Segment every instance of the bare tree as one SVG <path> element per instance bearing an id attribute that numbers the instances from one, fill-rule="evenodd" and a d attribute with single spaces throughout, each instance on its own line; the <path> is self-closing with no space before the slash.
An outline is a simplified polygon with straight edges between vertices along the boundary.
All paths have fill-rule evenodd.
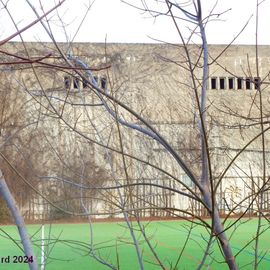
<path id="1" fill-rule="evenodd" d="M 264 207 L 269 189 L 268 163 L 266 156 L 267 140 L 266 136 L 269 129 L 269 113 L 265 106 L 270 102 L 263 99 L 266 94 L 268 73 L 262 75 L 259 66 L 259 46 L 249 55 L 240 75 L 238 71 L 228 68 L 222 57 L 233 49 L 230 44 L 212 52 L 207 43 L 206 30 L 207 24 L 222 15 L 214 10 L 204 16 L 202 2 L 198 0 L 182 4 L 175 1 L 141 1 L 134 7 L 156 18 L 163 16 L 170 19 L 179 36 L 179 44 L 151 45 L 139 48 L 140 53 L 132 51 L 132 46 L 122 45 L 121 54 L 114 45 L 106 44 L 102 46 L 90 45 L 86 48 L 67 40 L 66 44 L 58 44 L 51 27 L 52 21 L 46 16 L 60 6 L 64 1 L 60 2 L 47 13 L 41 2 L 38 10 L 29 0 L 25 1 L 37 19 L 21 30 L 17 28 L 16 32 L 1 42 L 4 65 L 10 68 L 7 74 L 13 78 L 15 73 L 18 90 L 23 93 L 21 112 L 28 113 L 21 125 L 23 131 L 14 128 L 9 131 L 13 134 L 21 133 L 11 145 L 19 146 L 20 152 L 27 164 L 35 169 L 31 176 L 21 174 L 22 168 L 13 164 L 14 150 L 1 156 L 31 190 L 41 204 L 46 205 L 53 218 L 69 215 L 88 218 L 91 240 L 88 247 L 90 256 L 102 264 L 112 269 L 120 269 L 119 262 L 112 262 L 101 255 L 95 247 L 94 240 L 93 219 L 99 216 L 113 218 L 119 217 L 124 220 L 136 253 L 139 269 L 146 269 L 146 260 L 144 256 L 142 242 L 148 247 L 153 257 L 152 263 L 163 269 L 178 269 L 184 252 L 188 247 L 194 227 L 198 225 L 205 229 L 206 235 L 201 259 L 196 269 L 202 269 L 209 260 L 209 266 L 218 260 L 213 254 L 213 246 L 217 244 L 223 259 L 218 263 L 224 263 L 231 269 L 238 269 L 237 256 L 253 243 L 255 252 L 252 264 L 254 269 L 258 269 L 261 255 L 259 251 L 260 239 L 266 230 L 262 225 L 264 220 L 269 223 Z M 178 250 L 177 260 L 169 265 L 164 261 L 142 222 L 142 217 L 169 216 L 189 220 L 190 224 L 184 246 Z M 246 109 L 240 110 L 225 98 L 218 105 L 215 94 L 208 96 L 208 90 L 225 89 L 225 78 L 211 76 L 215 69 L 228 75 L 229 88 L 240 90 L 245 83 L 247 91 L 252 84 L 255 91 L 245 97 Z M 231 239 L 248 214 L 259 215 L 256 235 L 236 253 L 232 252 Z M 36 23 L 40 23 L 52 42 L 38 46 L 24 42 L 12 53 L 14 46 L 6 42 L 27 30 Z M 250 145 L 255 146 L 261 174 L 255 177 L 253 171 L 254 162 L 250 163 L 248 172 L 241 159 L 246 159 Z M 223 136 L 229 136 L 231 128 L 236 131 L 239 148 L 235 149 L 227 141 L 223 144 Z M 11 112 L 3 107 L 1 117 L 1 132 L 6 131 L 5 120 Z M 32 140 L 33 158 L 21 138 L 26 138 L 29 142 L 34 129 L 36 135 Z M 240 172 L 234 185 L 228 186 L 232 182 L 226 174 L 231 171 Z M 240 196 L 240 183 L 247 190 Z M 3 7 L 13 20 L 8 7 L 2 2 Z M 58 12 L 58 20 L 64 25 L 63 20 Z M 249 58 L 255 59 L 255 69 Z M 257 1 L 257 20 L 260 5 Z M 231 216 L 237 216 L 236 220 L 230 221 Z M 19 66 L 18 71 L 11 70 L 15 66 Z M 90 4 L 86 9 L 86 16 L 90 9 Z M 189 30 L 187 35 L 183 23 Z M 137 55 L 142 55 L 142 59 L 136 59 Z M 4 106 L 11 106 L 12 100 Z M 6 191 L 3 195 L 12 195 Z"/>

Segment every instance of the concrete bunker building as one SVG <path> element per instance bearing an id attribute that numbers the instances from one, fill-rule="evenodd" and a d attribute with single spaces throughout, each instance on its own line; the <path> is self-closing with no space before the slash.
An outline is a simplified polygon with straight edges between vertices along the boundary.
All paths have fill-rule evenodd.
<path id="1" fill-rule="evenodd" d="M 80 78 L 72 69 L 62 69 L 59 54 L 51 43 L 7 43 L 2 50 L 24 57 L 28 55 L 37 59 L 42 56 L 52 55 L 43 61 L 46 65 L 37 62 L 30 65 L 26 63 L 2 65 L 1 80 L 2 101 L 5 96 L 5 104 L 2 108 L 1 133 L 0 142 L 4 147 L 9 160 L 14 163 L 20 157 L 23 161 L 20 168 L 26 167 L 26 176 L 30 174 L 28 168 L 34 168 L 30 177 L 32 185 L 45 197 L 60 207 L 79 212 L 81 208 L 80 197 L 82 193 L 88 210 L 97 217 L 116 217 L 120 215 L 118 186 L 128 181 L 138 184 L 128 190 L 134 199 L 133 204 L 141 216 L 184 216 L 186 210 L 202 217 L 205 213 L 199 204 L 174 192 L 174 188 L 188 193 L 187 187 L 195 188 L 190 180 L 163 148 L 158 143 L 134 130 L 119 126 L 113 118 L 105 111 L 101 101 L 91 90 L 88 83 Z M 206 112 L 208 140 L 214 181 L 218 181 L 228 165 L 230 166 L 223 177 L 216 192 L 219 208 L 227 212 L 235 207 L 234 213 L 253 213 L 256 209 L 256 201 L 252 196 L 254 189 L 258 189 L 264 179 L 269 179 L 270 143 L 269 132 L 265 131 L 265 144 L 263 149 L 261 140 L 260 111 L 258 104 L 262 102 L 265 128 L 269 126 L 270 110 L 269 74 L 270 58 L 270 46 L 258 46 L 259 56 L 257 60 L 254 46 L 244 45 L 210 45 L 209 50 L 210 54 Z M 163 44 L 79 44 L 72 44 L 72 50 L 65 44 L 58 44 L 63 52 L 71 52 L 74 59 L 79 59 L 89 66 L 98 85 L 142 116 L 157 130 L 162 134 L 198 176 L 200 172 L 200 154 L 198 116 L 194 91 L 183 47 Z M 29 218 L 45 218 L 55 212 L 48 202 L 33 191 L 28 195 L 17 193 L 20 207 Z M 200 46 L 191 44 L 188 48 L 193 65 L 196 65 L 194 76 L 199 90 L 202 80 Z M 116 109 L 120 117 L 131 123 L 144 126 L 138 120 L 111 102 L 110 107 Z M 265 191 L 264 206 L 266 212 L 270 210 L 269 191 Z M 184 186 L 161 171 L 167 172 L 184 183 Z M 2 54 L 2 62 L 7 62 L 13 57 Z M 127 206 L 130 202 L 123 191 L 123 198 Z M 125 156 L 125 165 L 120 149 L 131 156 Z M 157 170 L 145 163 L 150 163 L 163 170 Z M 257 91 L 262 91 L 263 97 L 261 102 Z M 235 156 L 241 152 L 238 158 L 230 165 Z M 266 168 L 263 164 L 263 152 L 266 160 Z M 156 185 L 169 187 L 162 190 Z"/>

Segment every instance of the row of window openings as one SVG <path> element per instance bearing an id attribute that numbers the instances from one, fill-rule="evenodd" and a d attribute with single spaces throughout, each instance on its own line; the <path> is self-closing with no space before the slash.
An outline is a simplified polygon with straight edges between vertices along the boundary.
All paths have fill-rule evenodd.
<path id="1" fill-rule="evenodd" d="M 236 78 L 230 77 L 232 78 L 218 77 L 220 78 L 214 77 L 213 76 L 210 80 L 210 89 L 217 89 L 224 90 L 228 89 L 233 90 L 237 89 L 238 90 L 247 89 L 245 90 L 250 90 L 254 89 L 257 90 L 260 88 L 261 80 L 259 77 L 251 78 L 239 78 L 241 77 Z"/>
<path id="2" fill-rule="evenodd" d="M 70 88 L 77 89 L 84 89 L 89 87 L 88 81 L 84 80 L 79 79 L 81 78 L 75 77 L 65 76 L 64 79 L 64 83 L 65 89 L 72 89 Z M 105 89 L 107 88 L 107 79 L 104 77 L 98 78 L 100 77 L 94 76 L 93 78 L 97 84 L 100 88 Z"/>

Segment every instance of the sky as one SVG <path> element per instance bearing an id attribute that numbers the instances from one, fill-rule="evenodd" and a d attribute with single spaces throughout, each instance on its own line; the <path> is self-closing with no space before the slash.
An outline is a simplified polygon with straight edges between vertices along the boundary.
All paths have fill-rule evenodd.
<path id="1" fill-rule="evenodd" d="M 148 43 L 159 41 L 178 43 L 180 40 L 171 18 L 163 16 L 154 18 L 148 13 L 143 12 L 118 0 L 95 0 L 94 2 L 90 0 L 66 0 L 58 10 L 58 13 L 54 12 L 49 16 L 52 28 L 57 41 L 73 40 L 79 42 L 105 42 L 105 38 L 109 42 Z M 205 17 L 215 5 L 214 14 L 224 13 L 220 17 L 213 16 L 213 20 L 208 23 L 206 29 L 207 39 L 209 44 L 227 44 L 233 40 L 238 34 L 250 18 L 250 22 L 233 44 L 255 44 L 256 14 L 256 0 L 209 0 L 202 0 L 203 12 Z M 24 0 L 9 0 L 7 6 L 19 28 L 22 28 L 35 19 L 34 13 Z M 270 44 L 270 0 L 266 0 L 260 5 L 259 14 L 259 44 Z M 0 15 L 0 39 L 3 39 L 15 32 L 14 26 L 10 18 L 7 14 L 7 10 L 1 6 Z M 25 41 L 49 41 L 48 36 L 40 25 L 36 25 L 22 34 Z M 44 3 L 44 10 L 50 9 L 59 0 L 30 0 L 40 13 L 39 5 L 40 1 Z M 161 4 L 156 4 L 157 0 L 148 0 L 151 8 L 161 10 L 164 8 Z M 180 26 L 187 38 L 190 26 L 181 20 Z M 74 37 L 89 4 L 91 7 L 78 33 Z M 125 0 L 134 5 L 140 4 L 141 0 Z M 182 3 L 193 2 L 190 0 L 175 1 Z M 192 12 L 191 6 L 187 6 L 188 10 Z M 180 10 L 174 14 L 180 15 Z M 66 32 L 62 29 L 64 23 Z M 194 38 L 194 42 L 201 41 Z M 58 15 L 61 17 L 63 21 L 60 21 Z"/>

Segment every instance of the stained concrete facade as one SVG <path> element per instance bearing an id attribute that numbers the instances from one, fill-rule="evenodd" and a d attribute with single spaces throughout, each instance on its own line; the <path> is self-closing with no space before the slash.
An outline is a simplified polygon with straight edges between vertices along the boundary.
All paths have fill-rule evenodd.
<path id="1" fill-rule="evenodd" d="M 33 64 L 34 69 L 28 64 L 14 64 L 2 67 L 2 90 L 10 89 L 8 96 L 9 103 L 3 116 L 15 111 L 14 123 L 7 122 L 3 125 L 2 142 L 6 140 L 8 134 L 18 131 L 21 126 L 26 125 L 18 134 L 17 142 L 10 145 L 9 154 L 13 160 L 19 144 L 22 154 L 28 146 L 31 151 L 31 165 L 36 168 L 35 175 L 31 178 L 37 189 L 56 204 L 73 211 L 83 212 L 82 203 L 78 198 L 83 194 L 89 211 L 98 215 L 104 213 L 108 216 L 117 216 L 121 211 L 121 204 L 128 208 L 132 202 L 126 197 L 127 191 L 132 194 L 133 206 L 140 209 L 140 215 L 172 215 L 174 211 L 166 213 L 158 208 L 168 207 L 203 215 L 201 207 L 180 194 L 149 185 L 155 184 L 187 192 L 181 181 L 194 190 L 194 186 L 176 162 L 160 144 L 139 132 L 117 124 L 108 113 L 97 96 L 88 84 L 79 78 L 72 69 L 64 69 L 60 66 L 67 66 L 59 57 L 59 53 L 52 44 L 26 43 L 27 52 L 21 43 L 9 43 L 2 49 L 24 56 L 30 55 L 37 58 L 50 54 L 50 58 L 41 61 L 46 65 L 37 62 Z M 72 49 L 66 44 L 58 44 L 65 55 L 70 54 L 88 65 L 100 87 L 135 111 L 157 130 L 173 147 L 199 179 L 200 169 L 199 119 L 196 98 L 195 87 L 199 99 L 202 80 L 202 63 L 200 46 L 194 45 L 188 47 L 190 59 L 188 59 L 184 48 L 176 45 L 144 44 L 72 44 Z M 232 160 L 247 143 L 258 136 L 235 161 L 226 172 L 217 190 L 217 198 L 220 208 L 226 212 L 246 197 L 236 211 L 243 212 L 247 207 L 252 208 L 251 201 L 255 183 L 262 183 L 263 176 L 269 177 L 269 156 L 270 139 L 269 132 L 265 131 L 263 152 L 260 119 L 260 101 L 263 108 L 264 129 L 268 128 L 270 112 L 269 101 L 269 78 L 270 46 L 258 46 L 259 55 L 256 62 L 256 51 L 254 46 L 216 46 L 209 46 L 209 72 L 206 109 L 207 131 L 213 178 L 216 182 Z M 108 101 L 110 108 L 117 109 L 118 116 L 128 122 L 145 128 L 144 124 L 135 117 L 112 102 Z M 113 189 L 93 190 L 78 188 L 79 184 L 91 187 L 95 186 L 116 187 L 123 183 L 135 183 L 140 184 L 129 189 Z M 46 202 L 34 195 L 28 200 L 37 200 L 33 203 L 34 211 L 41 215 L 45 208 L 51 209 Z M 60 203 L 57 197 L 70 202 L 72 196 L 77 203 L 70 204 Z M 2 55 L 2 62 L 7 62 L 15 58 Z M 160 170 L 155 170 L 154 165 L 171 174 L 171 178 Z M 191 75 L 189 68 L 190 63 L 197 66 Z M 30 136 L 34 138 L 26 145 L 23 139 Z M 120 155 L 122 151 L 136 159 Z M 28 207 L 27 203 L 22 203 L 21 207 Z"/>

